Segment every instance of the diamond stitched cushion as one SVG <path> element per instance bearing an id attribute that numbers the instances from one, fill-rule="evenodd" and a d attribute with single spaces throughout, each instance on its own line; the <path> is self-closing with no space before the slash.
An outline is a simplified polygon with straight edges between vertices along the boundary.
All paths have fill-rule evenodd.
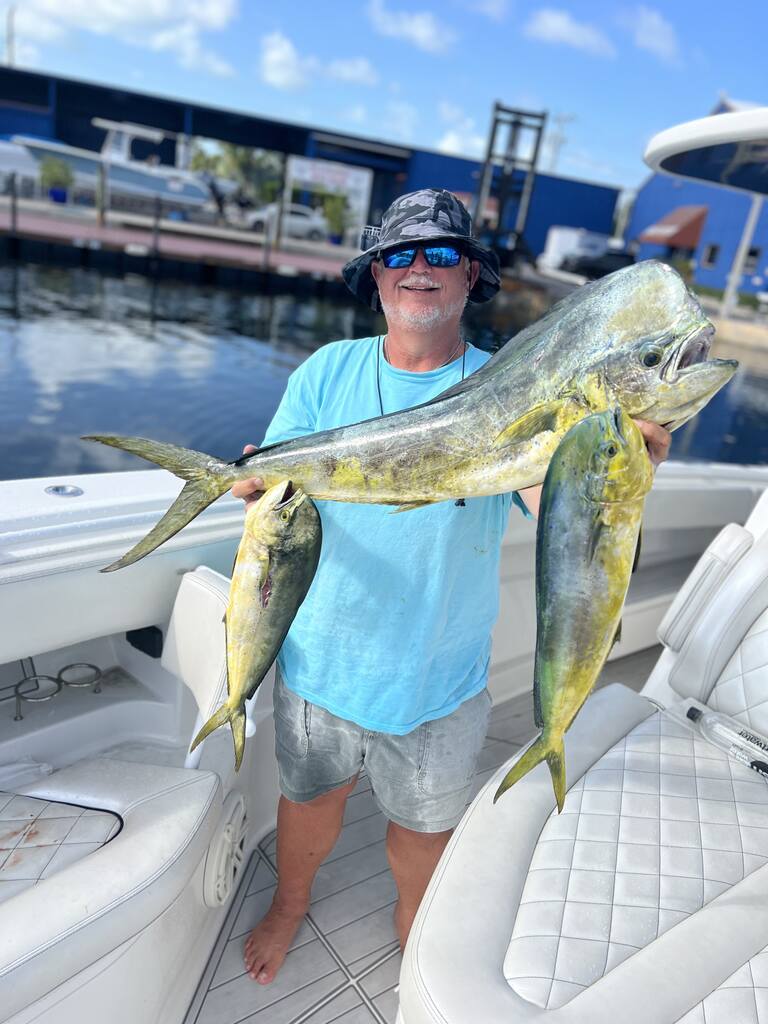
<path id="1" fill-rule="evenodd" d="M 0 792 L 0 903 L 102 846 L 117 834 L 121 827 L 121 819 L 111 812 L 84 808 L 79 806 L 25 796 Z"/>
<path id="2" fill-rule="evenodd" d="M 554 812 L 546 822 L 533 855 L 504 964 L 505 978 L 520 996 L 547 1009 L 561 1006 L 635 952 L 768 861 L 768 786 L 760 776 L 737 763 L 661 711 L 640 724 L 610 750 L 569 790 L 561 816 Z"/>
<path id="3" fill-rule="evenodd" d="M 768 609 L 753 624 L 723 670 L 708 700 L 710 707 L 730 715 L 764 734 L 768 734 L 768 694 L 765 683 L 768 672 Z"/>
<path id="4" fill-rule="evenodd" d="M 763 1024 L 768 1018 L 768 946 L 729 977 L 698 1004 L 679 1019 L 678 1024 Z"/>

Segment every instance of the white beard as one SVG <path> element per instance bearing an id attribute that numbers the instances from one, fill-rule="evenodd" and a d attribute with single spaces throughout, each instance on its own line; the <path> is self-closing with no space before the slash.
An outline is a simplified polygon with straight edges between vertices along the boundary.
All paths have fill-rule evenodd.
<path id="1" fill-rule="evenodd" d="M 386 303 L 381 299 L 383 311 L 388 324 L 396 325 L 416 331 L 427 332 L 454 319 L 461 315 L 467 303 L 466 295 L 455 302 L 445 305 L 437 304 L 419 309 L 404 310 L 395 304 Z"/>

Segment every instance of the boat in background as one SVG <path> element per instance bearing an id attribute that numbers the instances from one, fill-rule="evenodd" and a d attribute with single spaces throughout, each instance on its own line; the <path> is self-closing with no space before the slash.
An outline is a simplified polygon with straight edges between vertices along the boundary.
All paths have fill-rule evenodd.
<path id="1" fill-rule="evenodd" d="M 15 135 L 0 148 L 0 171 L 21 173 L 23 181 L 34 173 L 35 180 L 39 179 L 40 163 L 47 158 L 61 160 L 72 169 L 78 200 L 95 206 L 102 179 L 107 192 L 106 207 L 115 202 L 120 209 L 138 213 L 154 214 L 157 201 L 161 201 L 164 214 L 175 212 L 178 216 L 206 211 L 212 214 L 215 209 L 210 188 L 199 174 L 185 168 L 187 146 L 185 137 L 147 126 L 98 118 L 93 118 L 93 126 L 106 132 L 99 153 L 57 141 L 19 134 Z M 177 156 L 175 167 L 133 158 L 133 143 L 138 140 L 158 145 L 168 138 L 175 139 Z"/>

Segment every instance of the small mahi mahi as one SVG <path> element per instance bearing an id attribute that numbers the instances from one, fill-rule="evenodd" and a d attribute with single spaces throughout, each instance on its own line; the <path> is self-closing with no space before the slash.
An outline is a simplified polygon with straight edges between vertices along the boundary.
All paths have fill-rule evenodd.
<path id="1" fill-rule="evenodd" d="M 543 731 L 502 780 L 493 802 L 537 764 L 546 759 L 551 774 L 558 810 L 562 811 L 566 791 L 564 736 L 592 689 L 617 636 L 623 606 L 637 550 L 644 499 L 652 484 L 653 471 L 640 430 L 620 407 L 586 417 L 569 430 L 555 452 L 546 475 L 541 498 L 536 545 L 537 635 L 534 676 L 534 722 Z"/>
<path id="2" fill-rule="evenodd" d="M 221 725 L 230 722 L 234 743 L 236 772 L 241 766 L 245 740 L 245 701 L 253 696 L 276 657 L 293 620 L 313 580 L 319 559 L 322 534 L 320 517 L 314 504 L 302 490 L 292 491 L 291 481 L 283 480 L 269 489 L 260 500 L 248 508 L 242 537 L 233 570 L 228 607 L 225 616 L 226 630 L 228 699 L 201 728 L 190 747 L 191 751 L 207 736 Z"/>

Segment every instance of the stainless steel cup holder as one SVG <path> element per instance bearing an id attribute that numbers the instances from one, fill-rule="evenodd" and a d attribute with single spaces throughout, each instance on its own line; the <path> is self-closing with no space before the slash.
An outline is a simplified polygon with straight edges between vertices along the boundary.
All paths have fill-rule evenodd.
<path id="1" fill-rule="evenodd" d="M 63 667 L 55 677 L 43 674 L 31 673 L 26 675 L 13 687 L 16 703 L 15 721 L 23 721 L 22 702 L 37 703 L 52 699 L 65 687 L 78 688 L 93 687 L 93 694 L 101 693 L 101 685 L 102 673 L 99 667 L 90 663 L 72 663 Z M 27 665 L 35 668 L 30 658 Z M 31 688 L 23 690 L 27 685 Z"/>
<path id="2" fill-rule="evenodd" d="M 16 701 L 16 713 L 13 721 L 20 721 L 24 718 L 21 712 L 22 702 L 35 703 L 46 701 L 51 699 L 59 693 L 63 685 L 60 679 L 41 674 L 27 675 L 15 685 L 14 690 Z M 21 687 L 34 682 L 35 688 L 28 691 L 22 692 Z M 40 686 L 44 684 L 51 684 L 52 688 Z"/>
<path id="3" fill-rule="evenodd" d="M 88 663 L 72 663 L 59 670 L 57 678 L 63 685 L 75 688 L 86 687 L 94 685 L 93 693 L 101 693 L 100 681 L 102 677 L 102 673 L 98 666 Z"/>

